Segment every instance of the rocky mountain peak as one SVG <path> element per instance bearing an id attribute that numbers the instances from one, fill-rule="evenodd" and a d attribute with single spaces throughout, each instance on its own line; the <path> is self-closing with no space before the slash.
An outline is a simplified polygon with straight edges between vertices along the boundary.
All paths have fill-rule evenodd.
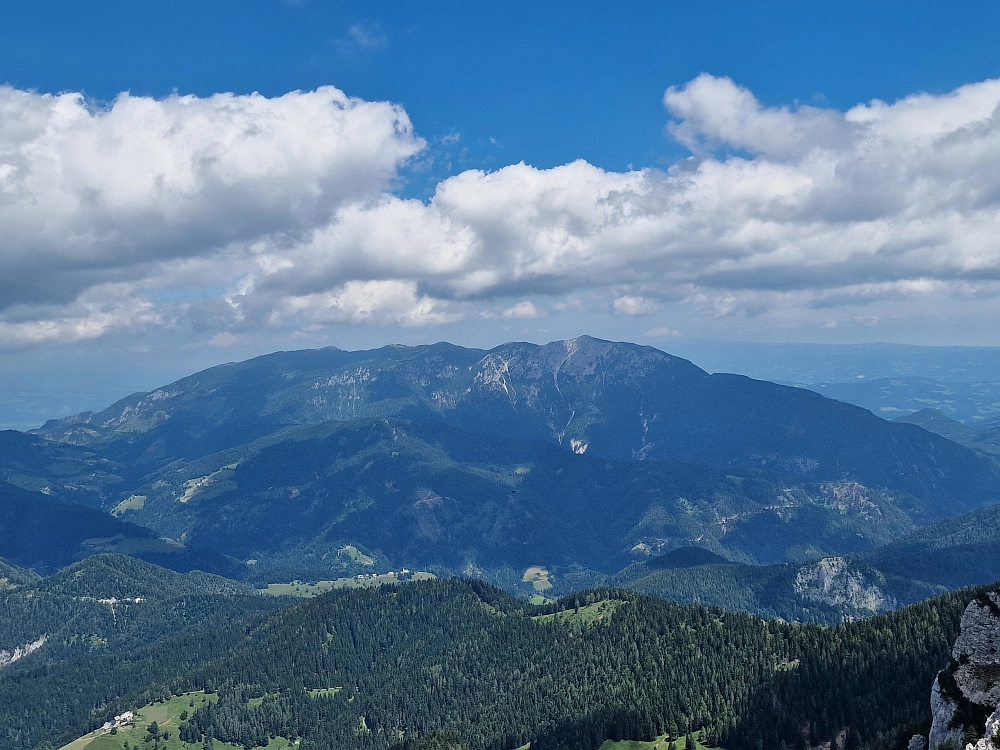
<path id="1" fill-rule="evenodd" d="M 621 383 L 635 382 L 649 375 L 659 367 L 669 363 L 678 363 L 678 370 L 683 370 L 688 377 L 697 377 L 706 373 L 685 360 L 676 359 L 656 349 L 624 343 L 606 341 L 586 336 L 551 342 L 541 346 L 530 344 L 506 344 L 489 351 L 477 364 L 476 381 L 488 384 L 502 383 L 513 388 L 518 383 L 530 387 L 538 381 L 550 383 L 561 394 L 563 385 L 579 385 L 589 381 L 611 379 Z"/>

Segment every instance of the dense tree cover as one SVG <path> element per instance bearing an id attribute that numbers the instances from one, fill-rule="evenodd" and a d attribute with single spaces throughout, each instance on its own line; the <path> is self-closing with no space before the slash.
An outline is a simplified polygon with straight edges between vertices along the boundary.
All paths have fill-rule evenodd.
<path id="1" fill-rule="evenodd" d="M 191 722 L 222 740 L 252 743 L 261 737 L 257 724 L 283 735 L 302 736 L 322 747 L 386 747 L 396 733 L 422 733 L 441 726 L 452 728 L 473 747 L 514 748 L 533 738 L 537 747 L 596 746 L 607 737 L 651 736 L 671 728 L 675 732 L 714 721 L 730 726 L 735 720 L 735 708 L 746 685 L 758 684 L 784 656 L 784 643 L 759 619 L 746 615 L 706 611 L 630 594 L 606 623 L 590 628 L 570 619 L 547 622 L 533 620 L 523 604 L 488 586 L 451 581 L 323 597 L 261 624 L 224 662 L 191 674 L 196 684 L 221 678 L 259 687 L 276 697 L 250 709 L 241 694 L 230 696 L 224 688 L 219 704 L 197 712 Z M 344 687 L 337 697 L 316 701 L 302 690 L 329 685 Z M 597 591 L 582 596 L 581 606 L 621 592 Z M 279 652 L 282 659 L 261 658 Z"/>
<path id="2" fill-rule="evenodd" d="M 1000 579 L 1000 505 L 993 505 L 925 527 L 866 555 L 867 560 L 889 574 L 901 575 L 946 586 L 950 588 L 966 585 L 980 585 Z"/>
<path id="3" fill-rule="evenodd" d="M 211 549 L 192 547 L 162 540 L 157 533 L 148 528 L 124 521 L 97 509 L 69 502 L 61 502 L 42 492 L 26 490 L 0 481 L 0 556 L 12 563 L 45 574 L 50 574 L 88 555 L 123 550 L 134 556 L 177 571 L 202 570 L 237 578 L 246 571 L 246 566 Z M 0 454 L 0 467 L 9 458 Z"/>
<path id="4" fill-rule="evenodd" d="M 797 626 L 796 666 L 778 672 L 773 680 L 755 696 L 742 715 L 734 731 L 725 736 L 727 747 L 749 750 L 787 745 L 801 747 L 803 739 L 813 745 L 829 740 L 835 733 L 848 728 L 847 737 L 879 748 L 903 748 L 916 730 L 930 727 L 929 694 L 934 675 L 946 665 L 959 629 L 962 613 L 976 593 L 974 589 L 964 589 L 873 618 L 829 628 Z"/>
<path id="5" fill-rule="evenodd" d="M 17 566 L 0 557 L 0 591 L 15 589 L 24 585 L 35 583 L 41 579 L 40 575 L 30 569 Z"/>
<path id="6" fill-rule="evenodd" d="M 161 600 L 191 594 L 209 594 L 228 596 L 252 594 L 255 590 L 233 580 L 199 571 L 183 574 L 140 560 L 119 554 L 102 554 L 77 562 L 38 582 L 32 589 L 37 592 L 72 597 Z"/>
<path id="7" fill-rule="evenodd" d="M 738 750 L 826 741 L 836 732 L 854 744 L 891 745 L 898 727 L 928 718 L 927 700 L 933 675 L 943 666 L 971 591 L 963 590 L 891 614 L 833 628 L 762 621 L 754 616 L 667 602 L 629 592 L 596 589 L 537 609 L 486 584 L 454 579 L 367 590 L 344 590 L 205 632 L 166 639 L 124 655 L 102 653 L 0 674 L 0 743 L 21 750 L 70 739 L 111 714 L 175 692 L 203 688 L 219 692 L 219 703 L 197 708 L 182 727 L 184 740 L 212 737 L 253 747 L 276 735 L 300 738 L 302 749 L 331 747 L 382 750 L 445 729 L 474 750 L 510 750 L 531 741 L 534 749 L 597 748 L 604 739 L 638 739 L 702 729 L 704 738 Z"/>
<path id="8" fill-rule="evenodd" d="M 47 642 L 32 660 L 66 659 L 96 650 L 124 652 L 191 629 L 216 627 L 255 612 L 266 611 L 284 604 L 234 581 L 199 572 L 181 574 L 121 555 L 100 555 L 81 561 L 52 576 L 0 593 L 0 649 L 12 650 L 44 636 Z"/>

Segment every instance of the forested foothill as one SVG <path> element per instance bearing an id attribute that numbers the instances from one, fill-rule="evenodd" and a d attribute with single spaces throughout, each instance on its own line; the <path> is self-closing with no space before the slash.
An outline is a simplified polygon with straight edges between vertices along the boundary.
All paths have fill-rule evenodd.
<path id="1" fill-rule="evenodd" d="M 738 750 L 781 746 L 816 747 L 836 736 L 849 747 L 894 748 L 928 717 L 928 686 L 947 659 L 965 606 L 977 592 L 967 588 L 883 615 L 834 627 L 791 623 L 695 605 L 681 605 L 623 590 L 593 589 L 538 607 L 481 582 L 457 579 L 338 591 L 266 612 L 268 596 L 256 608 L 213 578 L 163 573 L 164 598 L 187 626 L 163 619 L 163 629 L 136 628 L 116 641 L 114 627 L 83 620 L 82 625 L 107 639 L 74 649 L 74 626 L 61 631 L 59 648 L 42 648 L 0 670 L 0 731 L 4 746 L 21 750 L 60 746 L 127 710 L 189 691 L 208 691 L 219 698 L 194 710 L 178 730 L 180 738 L 199 747 L 208 738 L 252 748 L 275 736 L 301 740 L 300 748 L 391 748 L 439 730 L 450 732 L 473 749 L 513 750 L 530 742 L 532 748 L 597 748 L 606 740 L 680 736 L 696 730 L 704 743 Z M 128 594 L 134 591 L 99 575 L 135 563 L 117 555 L 101 560 L 92 584 L 80 584 L 79 568 L 30 585 L 22 591 L 78 596 L 83 592 Z M 176 611 L 176 604 L 208 594 L 230 603 L 223 619 L 217 610 Z"/>

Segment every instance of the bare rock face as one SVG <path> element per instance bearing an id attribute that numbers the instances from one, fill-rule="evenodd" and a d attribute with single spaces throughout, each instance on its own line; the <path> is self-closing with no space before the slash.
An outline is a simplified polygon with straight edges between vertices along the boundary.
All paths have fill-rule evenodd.
<path id="1" fill-rule="evenodd" d="M 798 572 L 794 586 L 795 591 L 804 598 L 834 606 L 846 607 L 863 614 L 873 614 L 896 609 L 897 602 L 891 595 L 887 595 L 878 585 L 884 585 L 884 579 L 878 571 L 866 570 L 842 557 L 828 557 L 803 568 Z"/>
<path id="2" fill-rule="evenodd" d="M 992 592 L 971 602 L 963 615 L 960 633 L 954 645 L 952 655 L 955 660 L 974 665 L 996 665 L 1000 663 L 1000 606 L 997 592 Z"/>
<path id="3" fill-rule="evenodd" d="M 929 746 L 933 749 L 945 744 L 981 750 L 1000 750 L 994 746 L 993 739 L 1000 724 L 1000 614 L 1000 593 L 990 592 L 978 597 L 969 604 L 962 618 L 960 635 L 956 640 L 949 665 L 937 675 L 931 694 L 931 705 L 933 721 L 929 737 Z M 982 738 L 974 742 L 965 742 L 971 737 Z"/>
<path id="4" fill-rule="evenodd" d="M 957 703 L 949 697 L 942 694 L 938 676 L 933 683 L 930 702 L 933 721 L 929 734 L 928 743 L 930 748 L 937 748 L 948 743 L 952 743 L 956 749 L 961 747 L 964 731 L 961 726 L 952 726 L 957 710 Z"/>
<path id="5" fill-rule="evenodd" d="M 9 665 L 29 655 L 40 648 L 45 644 L 47 637 L 43 635 L 35 641 L 16 647 L 12 651 L 4 650 L 0 650 L 0 669 Z"/>

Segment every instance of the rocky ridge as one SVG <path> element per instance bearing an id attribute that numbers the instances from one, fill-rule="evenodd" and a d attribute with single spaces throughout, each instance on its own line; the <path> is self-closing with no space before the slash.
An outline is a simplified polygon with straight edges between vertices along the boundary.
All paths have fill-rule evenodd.
<path id="1" fill-rule="evenodd" d="M 813 564 L 804 566 L 797 572 L 794 591 L 805 599 L 866 614 L 872 614 L 894 610 L 899 604 L 892 595 L 885 592 L 885 578 L 875 569 L 863 569 L 842 556 L 824 558 Z"/>
<path id="2" fill-rule="evenodd" d="M 994 591 L 981 594 L 968 605 L 961 622 L 961 631 L 953 647 L 951 662 L 937 675 L 931 691 L 931 706 L 933 721 L 927 743 L 931 749 L 946 747 L 979 750 L 999 750 L 1000 736 L 997 731 L 1000 726 L 1000 594 Z"/>

